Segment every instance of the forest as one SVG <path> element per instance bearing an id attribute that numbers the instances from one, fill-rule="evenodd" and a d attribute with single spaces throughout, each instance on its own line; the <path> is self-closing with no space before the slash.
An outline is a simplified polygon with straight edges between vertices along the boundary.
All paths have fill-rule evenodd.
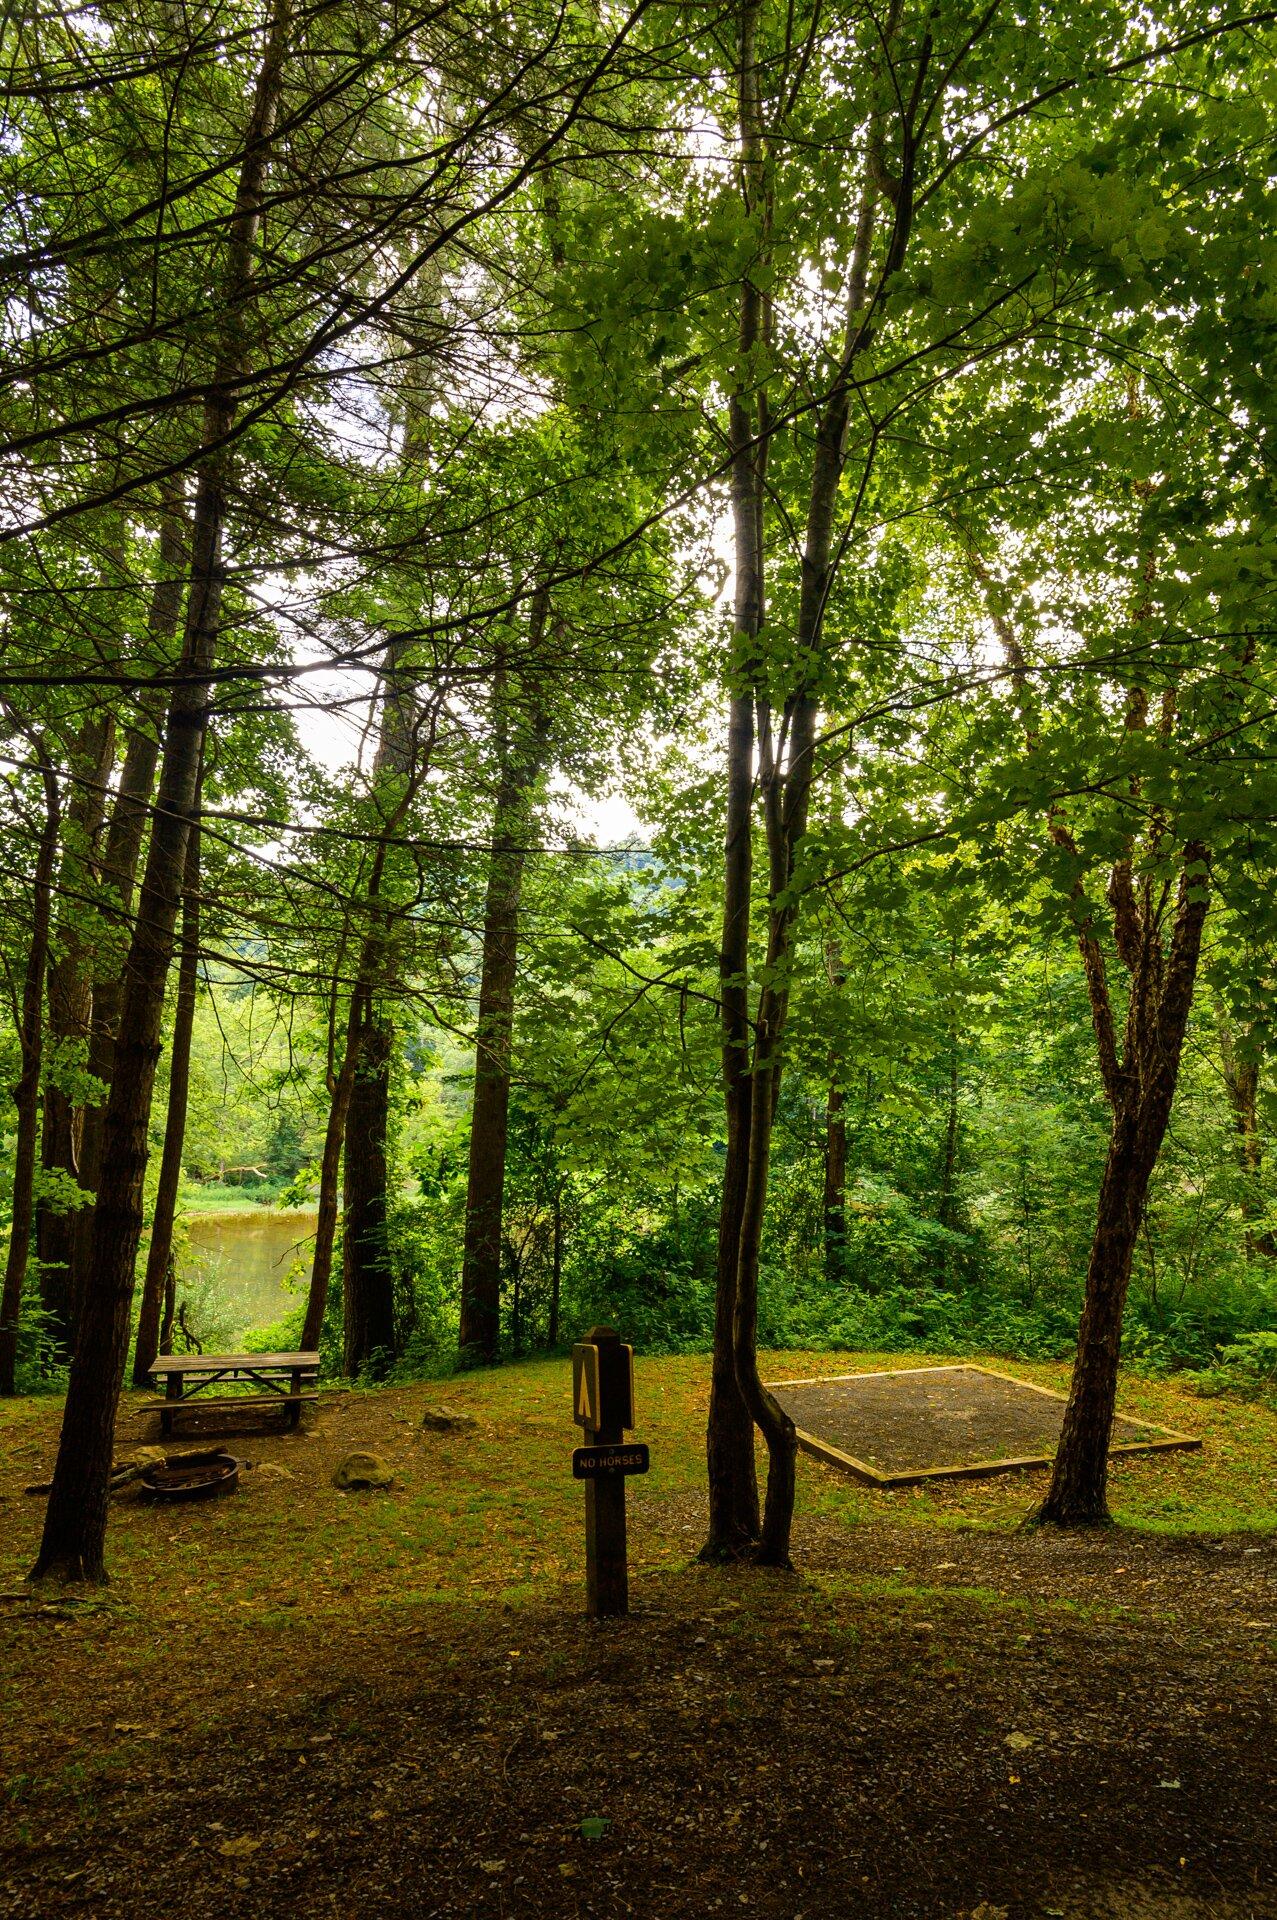
<path id="1" fill-rule="evenodd" d="M 1275 440 L 1277 14 L 1204 0 L 517 0 L 97 0 L 85 8 L 14 3 L 0 26 L 0 962 L 0 1395 L 48 1439 L 47 1503 L 14 1575 L 86 1592 L 109 1578 L 117 1436 L 165 1356 L 315 1350 L 323 1386 L 377 1418 L 404 1392 L 510 1406 L 600 1323 L 681 1384 L 698 1368 L 680 1545 L 702 1568 L 803 1565 L 796 1420 L 768 1382 L 851 1354 L 1016 1365 L 1067 1396 L 1054 1464 L 1024 1492 L 1037 1537 L 1107 1530 L 1118 1392 L 1184 1423 L 1260 1421 L 1277 1408 L 1277 490 Z M 289 1251 L 250 1308 L 200 1236 L 220 1219 L 274 1221 Z M 1269 1510 L 1273 1463 L 1261 1447 L 1254 1510 Z"/>

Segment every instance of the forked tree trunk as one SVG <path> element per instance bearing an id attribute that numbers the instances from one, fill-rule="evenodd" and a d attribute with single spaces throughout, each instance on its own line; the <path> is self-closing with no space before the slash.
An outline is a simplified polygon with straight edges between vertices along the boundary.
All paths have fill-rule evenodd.
<path id="1" fill-rule="evenodd" d="M 181 953 L 175 1002 L 168 1101 L 163 1149 L 135 1342 L 133 1378 L 134 1386 L 146 1387 L 159 1347 L 166 1286 L 173 1267 L 173 1233 L 183 1162 L 193 1029 L 197 1003 L 200 954 L 200 831 L 197 817 L 191 824 L 186 858 L 182 915 Z"/>
<path id="2" fill-rule="evenodd" d="M 1050 1491 L 1037 1517 L 1064 1526 L 1102 1525 L 1108 1521 L 1107 1488 L 1108 1454 L 1115 1408 L 1124 1312 L 1133 1259 L 1153 1162 L 1134 1116 L 1121 1116 L 1114 1121 L 1097 1210 L 1075 1366 Z"/>
<path id="3" fill-rule="evenodd" d="M 765 477 L 769 443 L 769 416 L 765 387 L 752 394 L 744 384 L 730 396 L 728 421 L 735 577 L 727 743 L 723 916 L 719 960 L 720 1033 L 726 1140 L 717 1237 L 714 1336 L 707 1434 L 708 1529 L 700 1557 L 704 1562 L 739 1558 L 752 1551 L 761 1529 L 752 1417 L 737 1374 L 735 1346 L 740 1230 L 747 1186 L 750 1143 L 752 1029 L 750 1021 L 749 950 L 753 860 L 754 688 L 766 611 L 765 540 Z M 737 99 L 741 186 L 746 208 L 759 225 L 759 265 L 765 269 L 770 241 L 770 215 L 757 41 L 761 12 L 758 0 L 743 0 L 739 9 Z M 768 295 L 748 276 L 740 288 L 739 359 L 747 381 L 770 330 Z"/>
<path id="4" fill-rule="evenodd" d="M 771 1142 L 780 1076 L 779 1045 L 784 1018 L 768 985 L 761 988 L 753 1072 L 747 1178 L 739 1231 L 733 1346 L 736 1374 L 745 1403 L 768 1448 L 768 1469 L 762 1523 L 755 1555 L 760 1564 L 787 1567 L 796 1485 L 797 1438 L 794 1423 L 759 1377 L 757 1358 L 758 1281 L 770 1164 Z M 783 951 L 778 964 L 786 964 Z"/>
<path id="5" fill-rule="evenodd" d="M 737 1378 L 733 1332 L 736 1312 L 736 1273 L 748 1158 L 748 1069 L 742 1064 L 743 1100 L 728 1089 L 727 1147 L 720 1201 L 713 1352 L 707 1438 L 708 1532 L 699 1558 L 707 1562 L 740 1558 L 752 1551 L 761 1527 L 753 1422 Z"/>
<path id="6" fill-rule="evenodd" d="M 1087 957 L 1106 1085 L 1114 1111 L 1109 1150 L 1101 1186 L 1075 1364 L 1050 1489 L 1035 1519 L 1068 1528 L 1106 1525 L 1108 1456 L 1115 1411 L 1123 1320 L 1133 1258 L 1149 1187 L 1172 1111 L 1183 1042 L 1191 1009 L 1207 906 L 1204 850 L 1191 845 L 1186 851 L 1169 954 L 1162 966 L 1160 939 L 1146 922 L 1143 953 L 1152 955 L 1149 939 L 1158 941 L 1154 965 L 1139 965 L 1131 981 L 1123 1061 L 1119 1062 L 1104 1025 L 1108 993 L 1101 998 L 1093 954 Z"/>
<path id="7" fill-rule="evenodd" d="M 32 926 L 24 980 L 19 1038 L 21 1054 L 20 1076 L 14 1090 L 17 1123 L 14 1157 L 10 1236 L 0 1303 L 0 1396 L 16 1392 L 16 1365 L 20 1311 L 34 1217 L 34 1181 L 38 1132 L 42 1055 L 44 989 L 49 947 L 52 890 L 60 823 L 60 796 L 53 767 L 42 744 L 36 747 L 44 792 L 45 816 L 39 840 L 32 892 Z"/>
<path id="8" fill-rule="evenodd" d="M 753 1422 L 737 1376 L 734 1338 L 740 1229 L 748 1175 L 751 1103 L 750 1062 L 752 1035 L 749 1005 L 749 926 L 752 880 L 753 701 L 750 690 L 734 691 L 729 712 L 724 908 L 719 964 L 721 1056 L 726 1136 L 717 1239 L 714 1336 L 707 1438 L 708 1532 L 700 1557 L 707 1562 L 737 1559 L 752 1551 L 761 1528 Z M 741 408 L 735 408 L 739 447 L 734 492 L 737 504 L 736 673 L 745 676 L 762 622 L 763 584 L 761 542 L 751 536 L 761 513 L 761 473 L 747 447 L 748 423 Z"/>
<path id="9" fill-rule="evenodd" d="M 742 394 L 733 395 L 730 423 L 737 599 L 732 698 L 754 697 L 759 786 L 769 856 L 767 953 L 754 1020 L 744 1183 L 733 1168 L 732 1191 L 740 1193 L 731 1335 L 735 1382 L 768 1447 L 768 1486 L 756 1557 L 763 1564 L 788 1565 L 797 1444 L 794 1423 L 760 1379 L 757 1364 L 758 1277 L 769 1177 L 772 1128 L 780 1093 L 790 970 L 798 928 L 797 856 L 806 833 L 814 768 L 817 708 L 812 689 L 823 641 L 824 616 L 835 567 L 834 513 L 845 462 L 852 376 L 858 358 L 871 341 L 878 304 L 867 300 L 868 271 L 882 180 L 881 111 L 875 106 L 868 128 L 865 177 L 848 276 L 846 333 L 837 369 L 816 422 L 793 636 L 798 677 L 786 701 L 778 739 L 757 645 L 764 618 L 764 466 L 771 425 L 764 388 L 750 407 Z M 747 209 L 758 223 L 764 265 L 770 244 L 771 194 L 757 46 L 761 9 L 757 0 L 742 0 L 739 11 L 738 100 L 742 188 Z M 897 94 L 900 140 L 890 237 L 883 254 L 878 290 L 903 265 L 911 229 L 916 145 L 913 124 L 933 48 L 924 35 L 915 87 L 909 105 Z M 769 299 L 748 276 L 741 286 L 740 363 L 755 378 L 759 348 L 770 341 Z M 728 796 L 748 771 L 729 742 Z M 717 1348 L 726 1314 L 716 1311 L 716 1375 L 726 1381 L 726 1363 Z M 741 854 L 729 852 L 724 902 L 729 900 Z M 888 43 L 895 35 L 901 8 L 893 0 L 883 30 Z M 732 1045 L 724 996 L 724 1050 Z M 730 1222 L 719 1243 L 730 1259 Z M 720 1310 L 726 1282 L 720 1268 Z"/>
<path id="10" fill-rule="evenodd" d="M 228 336 L 206 404 L 192 523 L 192 556 L 181 673 L 170 700 L 155 817 L 127 964 L 111 1087 L 104 1119 L 101 1172 L 94 1212 L 90 1280 L 85 1293 L 41 1547 L 31 1577 L 102 1581 L 115 1422 L 128 1349 L 136 1258 L 143 1225 L 142 1203 L 150 1109 L 160 1040 L 164 995 L 183 880 L 188 832 L 196 797 L 223 583 L 221 548 L 227 452 L 242 361 L 241 314 L 252 287 L 254 249 L 287 41 L 287 0 L 280 0 L 268 38 L 245 138 L 222 291 Z"/>
<path id="11" fill-rule="evenodd" d="M 387 1205 L 387 1146 L 389 1095 L 389 1060 L 394 1032 L 385 1022 L 376 1022 L 364 1035 L 350 1097 L 343 1168 L 343 1244 L 344 1372 L 352 1379 L 371 1367 L 383 1373 L 395 1350 L 394 1280 L 388 1236 Z"/>

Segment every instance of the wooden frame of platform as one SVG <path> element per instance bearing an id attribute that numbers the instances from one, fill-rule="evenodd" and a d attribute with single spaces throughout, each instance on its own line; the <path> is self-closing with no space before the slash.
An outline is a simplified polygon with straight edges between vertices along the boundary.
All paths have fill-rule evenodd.
<path id="1" fill-rule="evenodd" d="M 1049 1454 L 990 1459 L 886 1473 L 796 1425 L 799 1449 L 848 1473 L 864 1483 L 880 1489 L 892 1489 L 936 1479 L 979 1478 L 1009 1472 L 1051 1467 L 1055 1455 Z M 770 1390 L 832 1385 L 842 1381 L 892 1377 L 903 1374 L 975 1372 L 1066 1403 L 1068 1395 L 973 1362 L 956 1362 L 949 1366 L 905 1367 L 764 1383 Z M 1136 1442 L 1122 1442 L 1110 1447 L 1110 1458 L 1138 1454 L 1201 1449 L 1202 1439 L 1141 1420 L 1137 1423 L 1160 1437 Z"/>

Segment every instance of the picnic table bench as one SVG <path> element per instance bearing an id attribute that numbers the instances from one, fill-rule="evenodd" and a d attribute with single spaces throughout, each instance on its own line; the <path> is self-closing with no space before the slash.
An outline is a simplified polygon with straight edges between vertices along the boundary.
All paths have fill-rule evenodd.
<path id="1" fill-rule="evenodd" d="M 271 1353 L 206 1354 L 158 1357 L 149 1371 L 153 1386 L 164 1388 L 164 1399 L 145 1402 L 139 1414 L 159 1413 L 163 1436 L 172 1434 L 174 1416 L 186 1410 L 203 1418 L 209 1415 L 231 1416 L 281 1409 L 286 1426 L 297 1427 L 303 1402 L 315 1401 L 320 1358 L 318 1352 L 279 1352 Z M 260 1389 L 256 1394 L 237 1393 L 217 1395 L 207 1391 L 218 1386 L 239 1383 Z"/>

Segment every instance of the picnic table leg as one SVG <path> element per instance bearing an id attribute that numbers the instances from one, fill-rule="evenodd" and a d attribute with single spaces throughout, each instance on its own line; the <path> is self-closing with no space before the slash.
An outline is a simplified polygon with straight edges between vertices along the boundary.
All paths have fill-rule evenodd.
<path id="1" fill-rule="evenodd" d="M 293 1369 L 291 1376 L 290 1392 L 292 1396 L 287 1415 L 287 1423 L 290 1428 L 297 1428 L 300 1421 L 301 1405 L 299 1396 L 301 1391 L 301 1383 L 302 1377 L 299 1369 Z"/>
<path id="2" fill-rule="evenodd" d="M 165 1402 L 177 1402 L 181 1400 L 183 1392 L 183 1384 L 181 1376 L 175 1373 L 169 1373 L 166 1380 Z M 161 1436 L 167 1438 L 172 1436 L 172 1410 L 167 1405 L 160 1411 Z"/>

